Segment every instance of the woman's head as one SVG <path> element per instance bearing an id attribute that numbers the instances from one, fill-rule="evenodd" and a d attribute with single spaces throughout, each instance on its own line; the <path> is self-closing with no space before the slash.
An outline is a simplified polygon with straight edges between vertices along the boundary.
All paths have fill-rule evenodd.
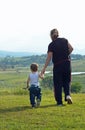
<path id="1" fill-rule="evenodd" d="M 59 33 L 57 29 L 52 29 L 50 32 L 50 34 L 52 41 L 56 40 L 56 39 L 59 35 Z"/>
<path id="2" fill-rule="evenodd" d="M 36 72 L 38 69 L 38 64 L 36 63 L 32 63 L 30 66 L 31 71 Z"/>

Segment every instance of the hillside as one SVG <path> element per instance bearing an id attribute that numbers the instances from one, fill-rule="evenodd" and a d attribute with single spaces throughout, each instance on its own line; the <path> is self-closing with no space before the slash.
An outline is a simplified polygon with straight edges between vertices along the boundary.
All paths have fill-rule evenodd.
<path id="1" fill-rule="evenodd" d="M 0 50 L 0 57 L 8 57 L 6 56 L 15 57 L 20 57 L 29 56 L 38 55 L 42 55 L 44 53 L 32 52 L 18 52 L 8 51 L 4 51 Z M 76 55 L 80 56 L 85 55 L 85 49 L 80 50 L 82 51 L 78 50 L 74 49 L 76 50 L 74 50 L 72 55 L 78 56 Z"/>
<path id="2" fill-rule="evenodd" d="M 20 67 L 25 67 L 29 66 L 32 62 L 36 62 L 41 65 L 42 63 L 43 65 L 46 59 L 46 54 L 42 54 L 44 55 L 34 55 L 30 56 L 16 57 L 12 57 L 8 56 L 0 58 L 0 68 L 3 69 L 11 68 Z M 85 60 L 85 56 L 74 54 L 72 54 L 71 57 L 72 61 L 81 60 Z M 52 63 L 51 61 L 50 66 Z"/>
<path id="3" fill-rule="evenodd" d="M 17 52 L 5 51 L 0 51 L 0 57 L 4 57 L 8 56 L 13 57 L 11 56 L 16 57 L 28 56 L 37 55 L 35 54 L 40 55 L 40 53 L 28 52 Z"/>

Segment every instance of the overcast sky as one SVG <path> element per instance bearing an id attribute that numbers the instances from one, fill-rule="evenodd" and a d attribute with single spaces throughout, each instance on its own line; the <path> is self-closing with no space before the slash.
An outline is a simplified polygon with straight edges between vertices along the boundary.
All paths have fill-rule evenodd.
<path id="1" fill-rule="evenodd" d="M 85 48 L 85 22 L 85 1 L 83 0 L 0 0 L 0 50 L 17 51 L 37 52 L 41 52 L 46 54 L 48 45 L 51 41 L 49 34 L 51 29 L 56 28 L 59 30 L 60 37 L 64 37 L 67 38 L 74 48 L 75 49 L 80 49 Z"/>

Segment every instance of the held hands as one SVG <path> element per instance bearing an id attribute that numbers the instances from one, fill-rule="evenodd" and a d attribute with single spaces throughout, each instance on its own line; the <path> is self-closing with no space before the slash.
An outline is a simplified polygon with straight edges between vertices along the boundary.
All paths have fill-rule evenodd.
<path id="1" fill-rule="evenodd" d="M 45 68 L 44 67 L 41 71 L 40 76 L 40 78 L 44 79 Z"/>
<path id="2" fill-rule="evenodd" d="M 42 79 L 44 79 L 44 74 L 41 74 L 40 72 L 39 77 Z"/>
<path id="3" fill-rule="evenodd" d="M 41 71 L 41 75 L 44 75 L 45 71 L 45 69 L 44 67 Z"/>

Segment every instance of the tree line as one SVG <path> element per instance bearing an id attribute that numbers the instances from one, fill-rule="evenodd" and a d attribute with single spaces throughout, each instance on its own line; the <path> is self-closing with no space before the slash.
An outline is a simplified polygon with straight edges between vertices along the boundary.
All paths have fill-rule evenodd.
<path id="1" fill-rule="evenodd" d="M 45 54 L 41 55 L 35 55 L 31 56 L 17 57 L 13 57 L 9 56 L 3 57 L 0 58 L 0 69 L 3 69 L 4 70 L 8 68 L 23 67 L 29 66 L 32 62 L 37 62 L 39 64 L 43 64 L 45 62 L 46 58 L 47 55 Z M 77 54 L 72 54 L 71 57 L 72 61 L 73 60 L 85 59 L 85 56 L 84 56 Z M 49 63 L 52 64 L 52 63 L 53 62 Z"/>

